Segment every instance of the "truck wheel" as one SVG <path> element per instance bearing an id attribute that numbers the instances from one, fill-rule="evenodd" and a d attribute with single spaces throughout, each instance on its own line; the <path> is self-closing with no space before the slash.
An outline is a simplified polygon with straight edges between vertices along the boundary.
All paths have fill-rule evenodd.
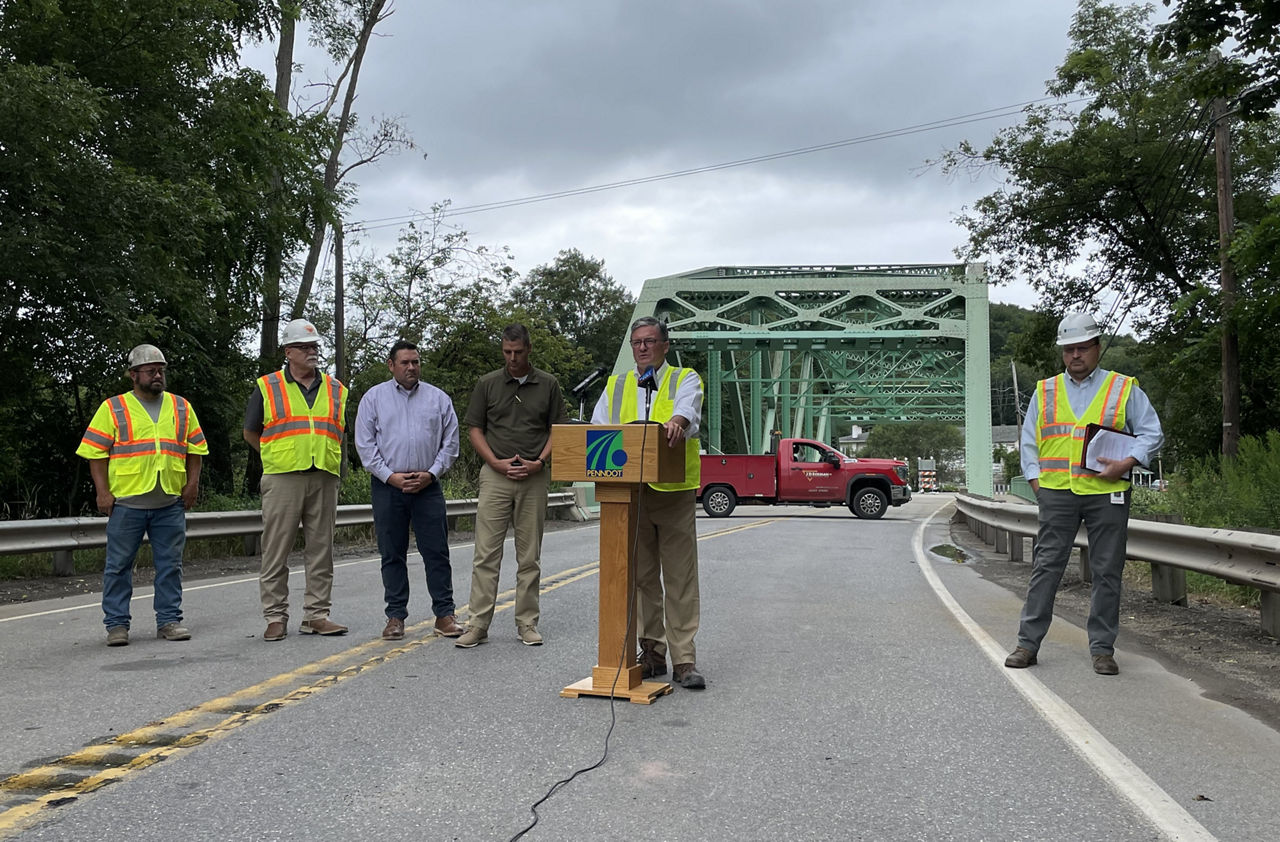
<path id="1" fill-rule="evenodd" d="M 872 519 L 877 519 L 883 516 L 888 507 L 888 499 L 884 492 L 874 487 L 865 487 L 855 492 L 849 504 L 850 511 L 859 518 Z"/>
<path id="2" fill-rule="evenodd" d="M 702 503 L 705 512 L 711 517 L 726 517 L 730 515 L 736 506 L 736 497 L 732 490 L 723 486 L 715 486 L 704 491 Z"/>

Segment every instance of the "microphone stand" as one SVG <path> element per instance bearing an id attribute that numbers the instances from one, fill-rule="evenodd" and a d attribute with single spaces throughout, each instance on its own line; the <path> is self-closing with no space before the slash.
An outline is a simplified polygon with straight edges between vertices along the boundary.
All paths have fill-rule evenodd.
<path id="1" fill-rule="evenodd" d="M 595 382 L 603 376 L 608 370 L 606 366 L 601 365 L 594 370 L 576 386 L 571 390 L 571 394 L 577 396 L 579 400 L 579 411 L 578 422 L 585 422 L 585 398 L 586 390 Z"/>

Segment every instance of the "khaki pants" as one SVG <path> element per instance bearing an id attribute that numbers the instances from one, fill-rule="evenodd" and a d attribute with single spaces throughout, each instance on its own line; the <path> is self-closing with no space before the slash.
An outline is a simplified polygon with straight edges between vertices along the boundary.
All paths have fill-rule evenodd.
<path id="1" fill-rule="evenodd" d="M 700 603 L 695 515 L 696 491 L 658 492 L 646 485 L 642 487 L 639 500 L 636 570 L 637 605 L 639 637 L 658 641 L 656 650 L 660 655 L 669 651 L 672 664 L 696 663 L 694 637 L 699 627 Z"/>
<path id="2" fill-rule="evenodd" d="M 505 540 L 509 525 L 514 525 L 517 566 L 515 616 L 517 628 L 537 625 L 539 621 L 540 557 L 548 495 L 549 472 L 545 469 L 525 480 L 512 481 L 484 464 L 480 472 L 473 561 L 473 573 L 469 600 L 470 626 L 488 630 L 494 613 Z"/>
<path id="3" fill-rule="evenodd" d="M 330 615 L 333 573 L 333 543 L 339 483 L 339 477 L 324 471 L 264 474 L 261 481 L 263 527 L 260 596 L 265 620 L 288 622 L 288 557 L 294 546 L 300 523 L 303 530 L 305 566 L 304 620 L 320 620 Z"/>

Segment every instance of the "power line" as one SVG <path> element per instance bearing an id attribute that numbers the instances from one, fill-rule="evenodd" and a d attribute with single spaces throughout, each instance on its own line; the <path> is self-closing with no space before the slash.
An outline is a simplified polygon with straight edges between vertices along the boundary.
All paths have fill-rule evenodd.
<path id="1" fill-rule="evenodd" d="M 1037 99 L 836 141 L 653 175 L 499 201 L 450 208 L 441 213 L 442 218 L 502 209 L 685 177 L 827 151 L 1020 114 L 1029 106 L 1056 98 L 1042 97 Z M 420 212 L 398 216 L 377 218 L 348 223 L 348 231 L 366 231 L 397 226 L 429 216 Z M 1070 105 L 1085 100 L 1076 99 L 1061 104 Z"/>

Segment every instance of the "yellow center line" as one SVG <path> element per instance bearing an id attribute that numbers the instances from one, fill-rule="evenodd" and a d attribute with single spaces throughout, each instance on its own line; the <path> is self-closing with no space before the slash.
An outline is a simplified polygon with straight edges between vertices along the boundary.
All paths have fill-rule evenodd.
<path id="1" fill-rule="evenodd" d="M 119 735 L 106 742 L 85 747 L 58 760 L 0 780 L 0 793 L 27 790 L 53 789 L 27 802 L 0 811 L 0 839 L 26 827 L 40 811 L 68 803 L 179 753 L 204 744 L 290 704 L 296 703 L 347 679 L 442 639 L 434 634 L 433 620 L 425 620 L 406 629 L 406 635 L 423 634 L 388 650 L 385 640 L 375 639 L 267 679 Z M 539 593 L 548 593 L 598 574 L 599 560 L 545 576 Z M 698 535 L 698 541 L 720 537 L 778 521 L 771 518 Z M 112 763 L 124 761 L 83 778 L 67 781 L 74 768 Z M 303 684 L 245 710 L 236 710 L 268 693 L 277 693 L 293 684 L 322 675 L 308 684 Z M 207 716 L 233 713 L 214 725 L 176 734 Z M 514 588 L 499 593 L 495 612 L 514 608 Z M 122 751 L 162 741 L 166 743 L 125 760 Z M 458 611 L 470 610 L 465 604 Z"/>

